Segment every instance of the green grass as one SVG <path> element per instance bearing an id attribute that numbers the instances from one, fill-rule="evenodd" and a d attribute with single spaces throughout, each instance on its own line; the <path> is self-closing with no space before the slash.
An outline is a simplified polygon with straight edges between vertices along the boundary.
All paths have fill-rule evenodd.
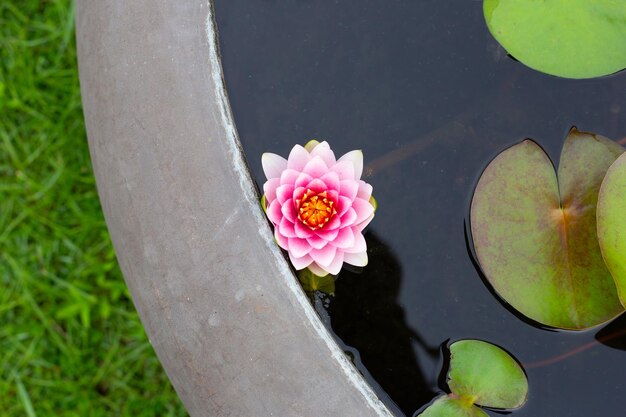
<path id="1" fill-rule="evenodd" d="M 0 416 L 182 416 L 186 414 L 164 373 L 144 333 L 118 268 L 98 200 L 87 147 L 76 66 L 73 3 L 68 0 L 0 0 Z"/>

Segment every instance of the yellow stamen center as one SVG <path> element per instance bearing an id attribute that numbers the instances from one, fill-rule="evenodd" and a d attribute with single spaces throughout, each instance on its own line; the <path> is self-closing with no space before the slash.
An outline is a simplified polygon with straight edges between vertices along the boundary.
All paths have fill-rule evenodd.
<path id="1" fill-rule="evenodd" d="M 312 229 L 322 228 L 336 213 L 333 201 L 327 197 L 327 193 L 326 191 L 316 194 L 311 190 L 307 190 L 301 199 L 296 200 L 298 213 L 298 218 L 306 225 Z"/>

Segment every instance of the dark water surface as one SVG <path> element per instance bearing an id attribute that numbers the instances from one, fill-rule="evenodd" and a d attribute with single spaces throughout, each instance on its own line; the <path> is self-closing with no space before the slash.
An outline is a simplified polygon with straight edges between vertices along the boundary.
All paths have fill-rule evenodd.
<path id="1" fill-rule="evenodd" d="M 512 414 L 518 417 L 626 416 L 626 337 L 602 344 L 595 341 L 599 329 L 579 333 L 547 331 L 528 324 L 514 315 L 486 288 L 469 255 L 463 228 L 473 188 L 483 168 L 498 152 L 528 136 L 535 139 L 557 161 L 565 134 L 572 125 L 619 140 L 626 136 L 626 73 L 590 81 L 565 80 L 537 73 L 510 59 L 489 34 L 483 21 L 481 1 L 399 0 L 378 1 L 216 0 L 216 11 L 226 80 L 237 127 L 255 179 L 262 185 L 261 153 L 269 151 L 286 156 L 293 145 L 314 138 L 327 140 L 338 155 L 353 149 L 363 149 L 366 160 L 366 180 L 373 185 L 379 208 L 367 235 L 371 263 L 360 274 L 342 271 L 337 282 L 337 291 L 328 308 L 333 330 L 380 386 L 376 388 L 386 402 L 393 400 L 408 417 L 440 392 L 441 345 L 449 339 L 476 338 L 492 342 L 510 351 L 525 365 L 530 385 L 529 403 Z M 626 319 L 602 331 L 605 337 L 626 328 Z"/>

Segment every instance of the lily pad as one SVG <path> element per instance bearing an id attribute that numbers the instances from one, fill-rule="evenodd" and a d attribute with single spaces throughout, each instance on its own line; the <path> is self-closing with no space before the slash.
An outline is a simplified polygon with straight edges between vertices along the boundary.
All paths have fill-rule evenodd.
<path id="1" fill-rule="evenodd" d="M 489 417 L 485 412 L 460 398 L 456 398 L 446 395 L 438 398 L 419 415 L 423 417 Z"/>
<path id="2" fill-rule="evenodd" d="M 529 67 L 545 73 L 570 78 L 590 78 L 613 73 L 626 68 L 626 8 L 623 0 L 484 0 L 483 9 L 486 21 L 490 31 L 502 46 L 514 57 Z"/>
<path id="3" fill-rule="evenodd" d="M 626 153 L 616 160 L 607 173 L 600 190 L 597 211 L 597 222 L 599 242 L 606 265 L 612 274 L 617 286 L 619 296 L 623 304 L 626 305 Z"/>
<path id="4" fill-rule="evenodd" d="M 513 409 L 521 407 L 526 401 L 528 394 L 528 382 L 524 371 L 512 356 L 502 349 L 492 344 L 477 340 L 463 340 L 453 343 L 450 347 L 450 368 L 448 374 L 448 383 L 451 393 L 438 398 L 419 415 L 425 417 L 484 417 L 488 415 L 476 406 L 482 406 L 503 409 Z"/>
<path id="5" fill-rule="evenodd" d="M 622 147 L 606 138 L 572 128 L 566 140 L 561 155 L 558 178 L 549 157 L 533 140 L 526 140 L 502 152 L 485 169 L 476 187 L 471 207 L 470 222 L 476 256 L 486 278 L 500 296 L 520 313 L 542 324 L 563 329 L 584 329 L 606 322 L 623 311 L 613 279 L 602 258 L 596 232 L 596 208 L 599 189 L 608 168 L 623 151 Z"/>
<path id="6" fill-rule="evenodd" d="M 519 408 L 525 403 L 528 393 L 528 382 L 525 374 L 520 365 L 504 350 L 492 344 L 478 340 L 462 340 L 451 344 L 450 349 L 451 354 L 448 386 L 455 396 L 470 403 L 488 407 L 507 409 Z"/>

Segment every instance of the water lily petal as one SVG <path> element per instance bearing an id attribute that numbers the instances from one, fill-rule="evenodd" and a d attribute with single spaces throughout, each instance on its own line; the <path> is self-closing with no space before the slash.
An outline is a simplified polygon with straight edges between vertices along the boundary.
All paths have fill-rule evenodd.
<path id="1" fill-rule="evenodd" d="M 361 177 L 363 169 L 363 154 L 361 150 L 354 150 L 347 153 L 340 158 L 338 162 L 349 161 L 353 165 L 354 169 L 354 176 L 353 178 L 357 180 Z"/>
<path id="2" fill-rule="evenodd" d="M 346 211 L 346 213 L 345 214 L 341 216 L 341 222 L 342 226 L 352 226 L 355 222 L 357 219 L 357 214 L 355 210 L 351 207 Z"/>
<path id="3" fill-rule="evenodd" d="M 307 237 L 307 242 L 315 249 L 321 249 L 329 243 L 329 242 L 322 238 L 314 234 L 313 235 L 308 238 Z"/>
<path id="4" fill-rule="evenodd" d="M 264 196 L 265 194 L 266 201 L 271 202 L 276 199 L 276 195 L 278 186 L 280 185 L 280 180 L 277 178 L 272 178 L 265 182 L 263 186 Z"/>
<path id="5" fill-rule="evenodd" d="M 325 183 L 328 190 L 338 191 L 340 188 L 340 182 L 338 174 L 334 172 L 327 172 L 327 173 L 323 175 L 323 176 L 319 178 Z"/>
<path id="6" fill-rule="evenodd" d="M 312 262 L 308 267 L 309 270 L 314 274 L 321 277 L 328 275 L 328 271 L 325 270 L 314 262 Z"/>
<path id="7" fill-rule="evenodd" d="M 262 167 L 265 175 L 267 179 L 280 178 L 281 174 L 287 167 L 287 160 L 279 155 L 272 153 L 264 153 L 262 156 Z"/>
<path id="8" fill-rule="evenodd" d="M 300 238 L 304 239 L 309 238 L 315 235 L 315 234 L 309 227 L 305 225 L 298 219 L 294 222 L 294 228 L 296 235 Z"/>
<path id="9" fill-rule="evenodd" d="M 303 257 L 311 252 L 312 248 L 305 239 L 295 238 L 288 238 L 289 253 L 294 255 L 294 257 L 299 258 Z"/>
<path id="10" fill-rule="evenodd" d="M 339 200 L 339 192 L 331 189 L 332 190 L 327 190 L 327 198 L 328 198 L 334 202 L 336 205 Z"/>
<path id="11" fill-rule="evenodd" d="M 328 167 L 332 166 L 336 163 L 336 159 L 334 153 L 331 149 L 329 145 L 325 140 L 315 146 L 310 152 L 312 157 L 318 156 L 322 158 Z"/>
<path id="12" fill-rule="evenodd" d="M 375 214 L 373 212 L 367 219 L 353 226 L 354 230 L 360 232 L 369 224 L 374 217 Z"/>
<path id="13" fill-rule="evenodd" d="M 359 181 L 359 190 L 356 196 L 365 200 L 369 201 L 370 198 L 372 194 L 373 187 L 369 184 L 365 182 L 362 180 Z"/>
<path id="14" fill-rule="evenodd" d="M 354 245 L 355 239 L 353 231 L 351 227 L 344 227 L 340 229 L 339 228 L 337 237 L 331 242 L 333 246 L 343 249 L 349 248 Z"/>
<path id="15" fill-rule="evenodd" d="M 291 252 L 289 252 L 289 257 L 291 262 L 296 270 L 300 270 L 305 268 L 309 266 L 313 261 L 311 257 L 307 255 L 301 257 L 297 257 Z"/>
<path id="16" fill-rule="evenodd" d="M 280 177 L 280 181 L 281 185 L 284 184 L 289 184 L 293 185 L 296 181 L 300 174 L 300 171 L 299 171 L 292 169 L 287 169 L 282 172 L 282 173 Z"/>
<path id="17" fill-rule="evenodd" d="M 374 207 L 367 201 L 360 198 L 356 198 L 352 203 L 352 207 L 353 207 L 357 214 L 357 218 L 355 223 L 358 224 L 367 219 L 374 211 Z"/>
<path id="18" fill-rule="evenodd" d="M 271 222 L 275 225 L 279 224 L 283 216 L 281 212 L 281 205 L 277 202 L 279 201 L 274 200 L 269 206 L 267 209 L 266 213 Z"/>
<path id="19" fill-rule="evenodd" d="M 313 249 L 310 251 L 310 255 L 317 264 L 323 267 L 331 264 L 335 257 L 337 250 L 337 248 L 331 245 L 327 245 L 321 249 Z"/>
<path id="20" fill-rule="evenodd" d="M 340 230 L 336 229 L 327 229 L 325 226 L 324 228 L 318 229 L 315 232 L 318 236 L 328 241 L 333 241 L 337 236 Z"/>
<path id="21" fill-rule="evenodd" d="M 351 161 L 339 161 L 330 169 L 334 172 L 336 172 L 341 180 L 355 180 L 355 168 Z"/>
<path id="22" fill-rule="evenodd" d="M 340 189 L 340 194 L 345 197 L 352 201 L 356 198 L 358 192 L 359 186 L 357 182 L 353 180 L 344 180 L 339 183 L 341 184 Z"/>
<path id="23" fill-rule="evenodd" d="M 283 184 L 285 185 L 280 185 L 275 191 L 275 197 L 281 205 L 286 203 L 285 202 L 292 199 L 294 192 L 294 186 L 291 184 Z"/>
<path id="24" fill-rule="evenodd" d="M 366 251 L 355 253 L 344 253 L 344 262 L 354 266 L 361 267 L 365 267 L 368 263 L 368 256 Z"/>
<path id="25" fill-rule="evenodd" d="M 341 218 L 337 213 L 336 215 L 332 217 L 326 225 L 322 228 L 326 231 L 334 230 L 340 227 L 341 225 Z"/>
<path id="26" fill-rule="evenodd" d="M 319 178 L 328 172 L 328 167 L 321 157 L 315 156 L 307 163 L 303 170 L 303 172 L 310 175 L 314 178 Z"/>
<path id="27" fill-rule="evenodd" d="M 276 241 L 281 248 L 285 250 L 288 250 L 289 246 L 288 245 L 288 238 L 287 238 L 279 233 L 277 228 L 274 233 L 274 236 Z"/>
<path id="28" fill-rule="evenodd" d="M 354 253 L 365 252 L 367 248 L 367 245 L 364 237 L 362 233 L 358 232 L 355 232 L 354 235 L 355 240 L 353 246 L 349 248 L 344 249 L 343 251 L 347 253 Z"/>
<path id="29" fill-rule="evenodd" d="M 341 251 L 337 251 L 335 256 L 331 263 L 328 265 L 321 265 L 322 268 L 327 271 L 331 274 L 333 275 L 337 275 L 340 271 L 343 265 L 344 259 L 344 253 Z"/>
<path id="30" fill-rule="evenodd" d="M 317 194 L 322 192 L 327 191 L 326 184 L 321 180 L 316 178 L 309 182 L 306 186 L 306 188 L 312 191 Z"/>
<path id="31" fill-rule="evenodd" d="M 306 187 L 308 183 L 310 183 L 314 178 L 310 175 L 306 173 L 303 172 L 299 174 L 299 175 L 295 181 L 294 184 L 296 188 L 301 187 Z"/>
<path id="32" fill-rule="evenodd" d="M 305 166 L 311 158 L 309 152 L 305 150 L 301 145 L 295 145 L 292 149 L 288 157 L 287 162 L 287 168 L 293 169 L 298 171 L 302 171 Z"/>
<path id="33" fill-rule="evenodd" d="M 287 202 L 281 206 L 281 214 L 289 220 L 290 222 L 295 223 L 297 219 L 297 215 L 295 207 L 292 203 L 292 202 L 289 201 Z"/>
<path id="34" fill-rule="evenodd" d="M 291 238 L 298 237 L 295 232 L 294 227 L 294 223 L 289 221 L 287 218 L 283 217 L 283 218 L 277 228 L 279 232 L 279 234 L 288 238 Z"/>
<path id="35" fill-rule="evenodd" d="M 343 196 L 340 196 L 337 205 L 338 216 L 342 216 L 351 208 L 352 204 L 352 200 L 347 197 Z"/>
<path id="36" fill-rule="evenodd" d="M 297 207 L 299 203 L 298 200 L 301 200 L 306 192 L 306 188 L 304 187 L 296 187 L 293 192 L 292 203 Z"/>

